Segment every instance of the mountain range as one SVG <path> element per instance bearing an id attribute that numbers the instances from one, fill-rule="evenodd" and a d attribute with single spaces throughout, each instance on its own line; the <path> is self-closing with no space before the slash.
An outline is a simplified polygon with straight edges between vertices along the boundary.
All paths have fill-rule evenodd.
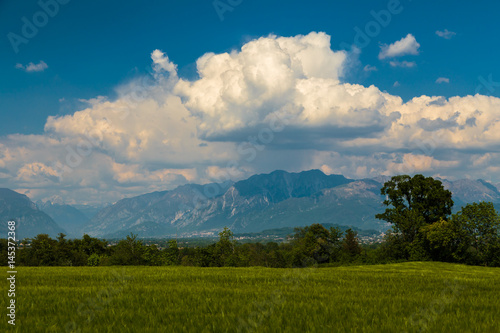
<path id="1" fill-rule="evenodd" d="M 98 211 L 84 206 L 73 206 L 48 202 L 35 205 L 25 196 L 18 194 L 18 199 L 25 203 L 25 209 L 36 216 L 42 213 L 45 219 L 39 223 L 36 219 L 30 224 L 37 227 L 24 230 L 29 234 L 43 230 L 47 233 L 52 234 L 64 228 L 71 237 L 80 237 L 85 233 L 95 237 L 110 238 L 121 238 L 131 233 L 136 234 L 140 237 L 167 237 L 214 236 L 226 225 L 235 233 L 260 232 L 264 230 L 308 225 L 314 223 L 332 223 L 351 226 L 361 229 L 387 230 L 388 225 L 382 221 L 375 219 L 375 214 L 384 211 L 380 189 L 389 178 L 383 176 L 370 179 L 352 180 L 340 175 L 326 175 L 318 170 L 313 170 L 294 173 L 278 170 L 268 174 L 255 175 L 245 180 L 220 184 L 187 184 L 168 191 L 154 192 L 121 200 Z M 491 201 L 500 209 L 500 191 L 498 186 L 481 180 L 465 180 L 450 181 L 442 179 L 444 187 L 452 191 L 455 203 L 454 212 L 467 203 L 481 201 Z M 18 209 L 7 214 L 11 219 L 22 213 L 26 225 L 27 214 Z M 9 211 L 4 205 L 2 191 L 0 191 L 0 212 Z M 81 209 L 87 210 L 87 216 Z"/>

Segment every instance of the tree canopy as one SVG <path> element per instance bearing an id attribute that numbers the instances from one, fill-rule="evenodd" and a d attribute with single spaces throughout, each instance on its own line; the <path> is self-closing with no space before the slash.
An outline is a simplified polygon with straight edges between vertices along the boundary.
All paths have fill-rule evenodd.
<path id="1" fill-rule="evenodd" d="M 441 181 L 418 174 L 413 177 L 406 175 L 395 176 L 385 183 L 381 190 L 381 194 L 387 197 L 383 204 L 388 207 L 384 213 L 377 214 L 376 218 L 387 221 L 393 225 L 394 231 L 400 233 L 405 241 L 412 243 L 418 234 L 421 227 L 429 225 L 442 219 L 447 220 L 450 214 L 453 206 L 452 193 L 444 188 Z"/>

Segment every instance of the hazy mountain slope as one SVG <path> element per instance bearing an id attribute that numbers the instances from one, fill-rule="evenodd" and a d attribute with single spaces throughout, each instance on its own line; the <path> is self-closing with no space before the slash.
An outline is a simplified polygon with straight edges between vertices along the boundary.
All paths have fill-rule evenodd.
<path id="1" fill-rule="evenodd" d="M 67 233 L 57 223 L 45 213 L 39 210 L 36 206 L 27 196 L 5 188 L 0 188 L 0 216 L 1 226 L 0 228 L 1 238 L 7 238 L 7 222 L 10 220 L 16 220 L 16 239 L 30 238 L 42 233 L 48 234 L 53 237 L 56 237 L 59 232 Z"/>
<path id="2" fill-rule="evenodd" d="M 91 235 L 104 235 L 127 229 L 132 228 L 146 222 L 150 222 L 161 223 L 165 229 L 175 233 L 178 227 L 172 226 L 186 211 L 195 210 L 196 206 L 203 205 L 224 193 L 224 192 L 230 184 L 209 184 L 205 185 L 187 184 L 170 191 L 155 192 L 131 198 L 124 199 L 119 201 L 115 204 L 107 207 L 94 216 L 83 231 Z M 219 193 L 214 192 L 213 188 L 219 189 Z"/>
<path id="3" fill-rule="evenodd" d="M 123 199 L 114 204 L 103 209 L 97 213 L 85 227 L 83 231 L 91 235 L 101 235 L 112 231 L 116 231 L 130 227 L 125 221 L 132 219 L 135 216 L 140 216 L 145 209 L 161 198 L 167 191 L 164 192 L 155 192 L 142 195 L 136 197 Z"/>
<path id="4" fill-rule="evenodd" d="M 447 180 L 442 180 L 443 184 L 445 188 L 450 190 L 453 194 L 453 199 L 458 200 L 462 202 L 466 202 L 489 201 L 496 202 L 500 201 L 500 193 L 498 189 L 490 183 L 488 183 L 482 180 L 477 180 L 464 179 L 451 182 Z"/>
<path id="5" fill-rule="evenodd" d="M 454 212 L 458 211 L 463 206 L 468 203 L 474 202 L 487 201 L 495 203 L 500 203 L 500 191 L 490 183 L 480 180 L 461 179 L 463 180 L 457 180 L 452 182 L 447 180 L 440 180 L 443 182 L 443 186 L 451 191 L 453 195 L 454 205 Z"/>
<path id="6" fill-rule="evenodd" d="M 59 204 L 54 204 L 49 201 L 45 203 L 37 203 L 38 208 L 44 212 L 48 215 L 61 227 L 67 231 L 69 237 L 74 237 L 79 238 L 83 236 L 82 229 L 90 220 L 85 214 L 74 207 L 69 205 Z"/>

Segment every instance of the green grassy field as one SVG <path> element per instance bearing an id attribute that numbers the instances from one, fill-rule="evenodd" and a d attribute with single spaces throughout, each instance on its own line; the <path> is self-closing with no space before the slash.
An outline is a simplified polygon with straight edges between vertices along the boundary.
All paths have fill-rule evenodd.
<path id="1" fill-rule="evenodd" d="M 9 326 L 4 313 L 0 331 L 39 332 L 313 332 L 500 332 L 500 269 L 427 262 L 413 262 L 385 265 L 297 269 L 159 267 L 19 267 L 17 278 L 17 312 L 15 328 Z M 2 305 L 6 305 L 7 295 L 5 289 Z"/>

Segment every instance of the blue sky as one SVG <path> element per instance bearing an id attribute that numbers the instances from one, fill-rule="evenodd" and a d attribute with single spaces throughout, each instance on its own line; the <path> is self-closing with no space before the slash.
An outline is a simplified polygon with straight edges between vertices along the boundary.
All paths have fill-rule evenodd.
<path id="1" fill-rule="evenodd" d="M 476 133 L 458 133 L 465 125 L 481 121 L 473 113 L 475 108 L 495 124 L 499 117 L 496 97 L 500 97 L 499 41 L 500 22 L 497 18 L 500 6 L 497 2 L 418 1 L 248 1 L 61 1 L 29 1 L 1 1 L 0 6 L 0 142 L 4 151 L 0 168 L 0 185 L 18 189 L 39 199 L 65 194 L 77 201 L 91 193 L 96 200 L 115 200 L 121 196 L 176 186 L 184 182 L 203 182 L 218 180 L 208 174 L 214 170 L 227 168 L 227 162 L 235 159 L 246 165 L 231 176 L 236 178 L 281 167 L 296 171 L 311 167 L 321 168 L 326 172 L 345 173 L 349 170 L 360 170 L 347 176 L 358 177 L 395 172 L 388 165 L 411 159 L 410 154 L 416 155 L 421 163 L 409 171 L 459 178 L 484 178 L 493 182 L 500 182 L 495 163 L 499 160 L 497 138 L 486 135 L 474 144 L 466 145 L 456 138 L 478 137 Z M 378 99 L 385 94 L 401 98 L 402 106 L 389 110 L 392 102 L 376 102 L 372 105 L 349 106 L 349 112 L 368 109 L 377 111 L 360 117 L 374 120 L 372 125 L 341 118 L 338 113 L 321 120 L 323 124 L 334 124 L 324 132 L 336 131 L 337 140 L 317 128 L 304 113 L 274 140 L 250 162 L 242 154 L 231 155 L 248 136 L 235 134 L 259 132 L 265 122 L 262 109 L 239 109 L 250 102 L 234 104 L 224 115 L 196 102 L 197 89 L 172 80 L 173 74 L 164 68 L 154 69 L 153 50 L 162 50 L 164 59 L 176 66 L 175 80 L 193 83 L 200 80 L 195 62 L 208 52 L 218 55 L 241 51 L 242 47 L 260 38 L 291 38 L 321 31 L 329 39 L 332 52 L 346 55 L 332 80 L 339 80 L 338 84 L 358 84 L 365 88 L 376 87 Z M 140 139 L 128 140 L 144 144 L 143 150 L 151 149 L 151 153 L 140 158 L 130 152 L 133 146 L 119 147 L 103 139 L 84 160 L 96 167 L 85 169 L 83 162 L 73 169 L 90 176 L 55 181 L 53 167 L 28 149 L 36 147 L 54 160 L 64 159 L 72 132 L 64 132 L 64 128 L 70 128 L 69 118 L 78 111 L 89 110 L 89 117 L 107 117 L 95 110 L 104 104 L 120 101 L 126 88 L 145 77 L 153 78 L 153 92 L 147 95 L 159 103 L 167 95 L 177 95 L 194 121 L 196 145 L 213 147 L 214 152 L 199 159 L 183 156 L 177 151 L 167 158 L 152 157 L 161 152 L 155 143 L 167 146 L 176 139 L 164 139 L 134 127 Z M 415 109 L 422 119 L 409 118 L 423 130 L 437 134 L 439 125 L 447 142 L 435 144 L 433 150 L 414 152 L 418 145 L 394 146 L 374 143 L 397 121 L 389 115 L 415 106 L 404 104 L 419 96 L 444 96 L 433 103 L 442 104 L 442 115 L 433 115 L 430 109 Z M 43 20 L 42 3 L 52 11 L 56 2 L 58 7 L 53 16 L 47 15 L 35 34 L 14 46 L 13 35 L 23 38 L 23 26 L 37 18 Z M 452 100 L 453 96 L 466 97 L 478 93 L 493 100 Z M 111 161 L 100 169 L 92 159 L 100 153 Z M 485 164 L 469 170 L 464 166 L 482 157 Z M 120 172 L 150 174 L 149 178 L 119 176 Z M 376 131 L 353 138 L 353 128 Z M 281 96 L 266 106 L 288 105 Z M 272 157 L 282 155 L 299 162 L 277 161 Z M 346 100 L 333 100 L 330 109 L 346 104 Z M 110 177 L 115 180 L 101 188 L 97 184 Z M 472 110 L 457 115 L 465 104 Z M 304 109 L 306 103 L 290 103 Z M 389 56 L 382 55 L 384 49 L 392 50 Z M 454 126 L 455 130 L 447 134 L 443 131 Z M 376 21 L 377 14 L 388 23 Z M 20 157 L 23 146 L 28 156 Z M 332 63 L 325 61 L 327 73 Z M 361 40 L 359 31 L 368 36 Z M 396 137 L 387 135 L 388 143 Z M 423 134 L 415 131 L 413 138 Z M 54 121 L 48 126 L 51 115 Z"/>

